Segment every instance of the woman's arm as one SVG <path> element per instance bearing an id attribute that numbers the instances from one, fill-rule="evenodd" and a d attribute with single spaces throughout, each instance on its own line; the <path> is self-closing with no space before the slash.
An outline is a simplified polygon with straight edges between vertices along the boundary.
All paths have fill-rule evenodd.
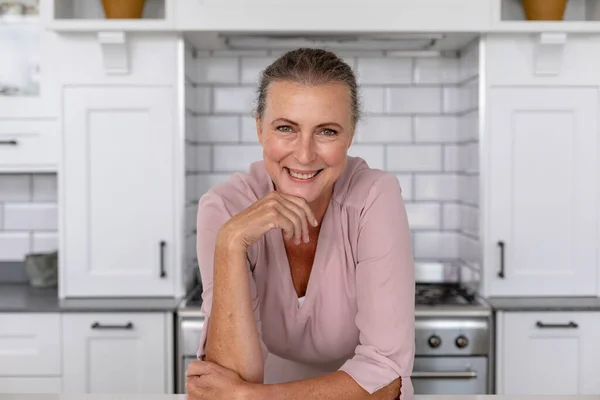
<path id="1" fill-rule="evenodd" d="M 225 235 L 218 235 L 214 256 L 213 301 L 206 345 L 206 360 L 211 361 L 237 372 L 244 381 L 256 383 L 262 383 L 264 370 L 262 352 L 252 306 L 248 273 L 248 267 L 246 261 L 246 249 L 232 244 L 232 240 Z"/>
<path id="2" fill-rule="evenodd" d="M 391 400 L 396 399 L 400 396 L 401 382 L 400 377 L 372 394 L 365 391 L 354 379 L 344 372 L 338 371 L 333 373 L 314 378 L 278 384 L 249 385 L 244 397 L 249 400 L 275 399 L 288 400 L 331 400 L 335 399 L 354 400 Z"/>

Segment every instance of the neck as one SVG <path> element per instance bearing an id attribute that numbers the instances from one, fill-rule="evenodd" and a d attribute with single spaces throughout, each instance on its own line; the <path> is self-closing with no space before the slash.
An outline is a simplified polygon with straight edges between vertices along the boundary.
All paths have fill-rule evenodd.
<path id="1" fill-rule="evenodd" d="M 319 227 L 322 220 L 326 211 L 332 196 L 333 192 L 333 188 L 326 191 L 318 198 L 314 201 L 309 204 L 314 213 L 316 218 L 319 223 Z"/>

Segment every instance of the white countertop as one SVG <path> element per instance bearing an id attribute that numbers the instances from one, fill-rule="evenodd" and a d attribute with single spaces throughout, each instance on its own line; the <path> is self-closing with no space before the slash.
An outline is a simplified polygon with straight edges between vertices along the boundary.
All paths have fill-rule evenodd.
<path id="1" fill-rule="evenodd" d="M 87 395 L 47 394 L 33 394 L 29 395 L 19 394 L 0 394 L 0 400 L 143 400 L 186 400 L 187 395 L 128 395 L 124 394 L 104 395 Z M 600 400 L 600 396 L 514 396 L 492 395 L 437 395 L 433 396 L 425 395 L 416 395 L 413 400 L 558 400 Z"/>

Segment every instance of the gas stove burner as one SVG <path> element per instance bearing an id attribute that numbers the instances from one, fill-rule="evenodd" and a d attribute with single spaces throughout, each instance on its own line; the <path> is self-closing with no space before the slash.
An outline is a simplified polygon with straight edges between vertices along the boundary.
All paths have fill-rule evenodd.
<path id="1" fill-rule="evenodd" d="M 469 293 L 465 288 L 455 284 L 417 284 L 415 295 L 417 305 L 435 306 L 452 305 L 465 305 L 478 304 L 474 294 Z"/>

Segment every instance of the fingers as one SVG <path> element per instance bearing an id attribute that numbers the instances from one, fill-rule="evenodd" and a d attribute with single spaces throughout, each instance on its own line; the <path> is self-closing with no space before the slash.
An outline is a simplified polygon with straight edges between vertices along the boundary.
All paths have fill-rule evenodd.
<path id="1" fill-rule="evenodd" d="M 319 224 L 314 213 L 307 202 L 302 198 L 283 194 L 282 197 L 289 201 L 293 203 L 304 211 L 306 218 L 309 224 L 316 227 Z"/>
<path id="2" fill-rule="evenodd" d="M 302 236 L 302 228 L 299 216 L 283 204 L 283 200 L 280 200 L 276 203 L 275 208 L 279 216 L 278 221 L 279 224 L 284 231 L 287 239 L 294 238 L 295 242 L 298 244 Z"/>
<path id="3" fill-rule="evenodd" d="M 211 363 L 209 362 L 198 360 L 190 362 L 186 371 L 185 375 L 186 377 L 199 376 L 205 375 L 211 371 Z"/>
<path id="4" fill-rule="evenodd" d="M 303 208 L 299 206 L 295 203 L 289 200 L 285 197 L 282 197 L 281 200 L 282 204 L 293 213 L 293 220 L 295 231 L 295 243 L 299 245 L 301 240 L 308 244 L 309 241 L 309 230 L 306 212 L 305 212 Z"/>

